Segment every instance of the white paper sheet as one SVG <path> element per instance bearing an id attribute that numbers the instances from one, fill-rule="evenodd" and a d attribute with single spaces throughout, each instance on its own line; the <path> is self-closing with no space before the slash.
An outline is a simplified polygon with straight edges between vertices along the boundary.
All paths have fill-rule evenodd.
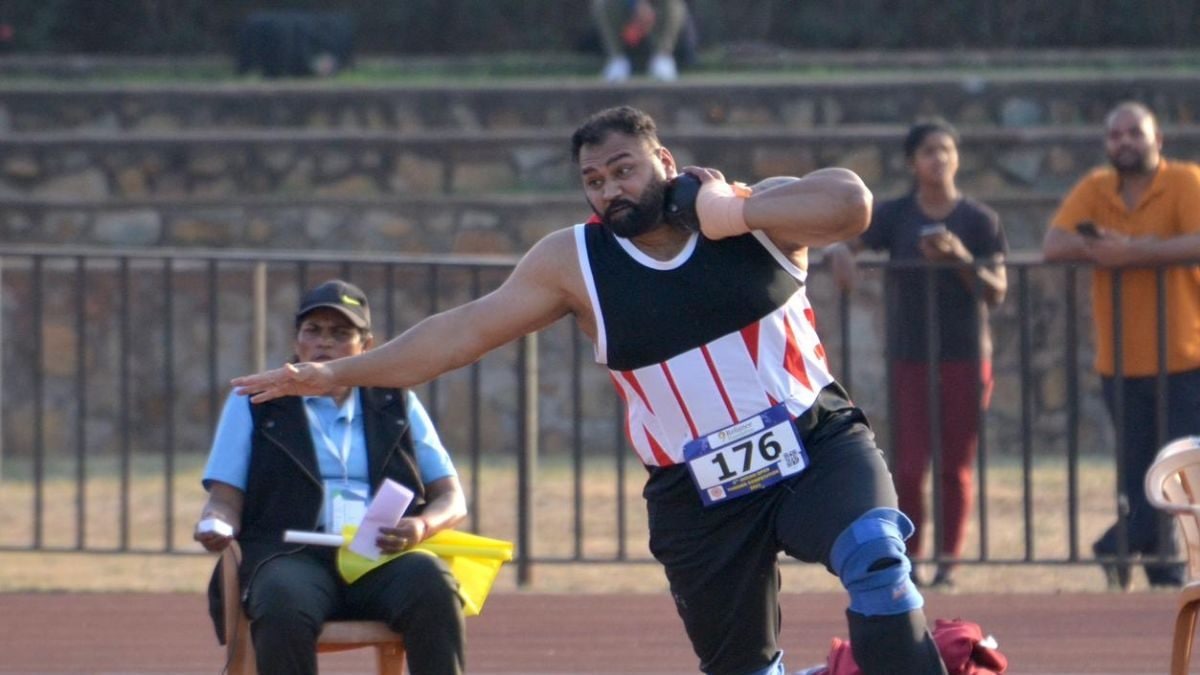
<path id="1" fill-rule="evenodd" d="M 380 527 L 394 527 L 409 506 L 414 496 L 413 492 L 404 486 L 389 479 L 385 479 L 370 504 L 356 533 L 349 546 L 349 550 L 372 560 L 379 559 L 381 552 L 376 543 Z"/>
<path id="2" fill-rule="evenodd" d="M 318 532 L 291 530 L 286 530 L 284 534 L 284 542 L 334 547 L 340 547 L 344 542 L 344 536 Z"/>

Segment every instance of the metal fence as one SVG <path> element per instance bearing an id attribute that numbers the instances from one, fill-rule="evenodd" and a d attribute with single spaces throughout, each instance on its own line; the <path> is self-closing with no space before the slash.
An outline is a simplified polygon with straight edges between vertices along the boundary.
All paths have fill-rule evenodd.
<path id="1" fill-rule="evenodd" d="M 430 314 L 495 289 L 515 262 L 508 258 L 49 248 L 0 246 L 0 513 L 0 551 L 21 550 L 181 554 L 201 552 L 190 536 L 204 496 L 198 480 L 229 378 L 288 359 L 294 308 L 303 289 L 334 276 L 353 280 L 369 294 L 379 337 L 390 336 Z M 591 364 L 591 346 L 569 322 L 560 322 L 418 389 L 459 469 L 468 493 L 471 531 L 517 541 L 518 580 L 527 581 L 533 564 L 649 562 L 639 489 L 644 474 L 626 445 L 618 401 L 604 369 Z M 1121 498 L 1116 445 L 1090 367 L 1086 269 L 1042 264 L 1032 255 L 1009 259 L 1010 298 L 992 313 L 997 389 L 983 426 L 975 475 L 978 494 L 966 564 L 1077 564 L 1095 562 L 1079 549 L 1117 516 Z M 885 450 L 891 446 L 883 307 L 886 262 L 867 260 L 862 284 L 853 293 L 841 294 L 817 267 L 808 286 L 832 369 L 870 416 Z M 932 513 L 942 515 L 935 486 Z"/>

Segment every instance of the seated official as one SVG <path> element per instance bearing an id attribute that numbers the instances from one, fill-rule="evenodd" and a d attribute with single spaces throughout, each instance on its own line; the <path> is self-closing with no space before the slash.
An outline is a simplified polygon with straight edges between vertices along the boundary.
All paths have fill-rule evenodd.
<path id="1" fill-rule="evenodd" d="M 377 544 L 385 555 L 405 550 L 466 518 L 466 502 L 454 466 L 416 395 L 403 389 L 336 387 L 320 396 L 286 397 L 255 406 L 245 397 L 231 394 L 222 412 L 202 481 L 210 496 L 202 511 L 200 523 L 220 521 L 231 526 L 231 534 L 198 524 L 194 537 L 209 551 L 221 551 L 235 538 L 244 552 L 239 577 L 260 673 L 317 673 L 316 642 L 324 621 L 336 619 L 378 620 L 405 637 L 408 670 L 414 675 L 457 675 L 464 672 L 465 619 L 456 583 L 442 559 L 422 554 L 399 556 L 348 585 L 336 570 L 336 549 L 283 542 L 283 531 L 290 529 L 340 533 L 343 526 L 360 523 L 372 495 L 386 477 L 414 491 L 413 503 L 393 528 L 382 528 Z M 326 361 L 363 352 L 373 345 L 367 296 L 353 284 L 335 279 L 305 292 L 295 316 L 295 356 L 298 361 Z"/>

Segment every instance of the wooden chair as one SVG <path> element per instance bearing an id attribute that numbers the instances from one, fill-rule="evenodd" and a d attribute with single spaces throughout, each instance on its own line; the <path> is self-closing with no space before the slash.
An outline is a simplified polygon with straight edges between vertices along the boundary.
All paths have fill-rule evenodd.
<path id="1" fill-rule="evenodd" d="M 331 621 L 325 623 L 318 639 L 318 654 L 364 647 L 375 647 L 377 656 L 378 672 L 382 675 L 404 675 L 405 649 L 402 635 L 392 632 L 385 623 L 374 621 Z M 243 610 L 240 599 L 241 594 L 237 571 L 241 558 L 241 549 L 235 541 L 222 552 L 222 590 L 227 658 L 229 675 L 257 675 L 254 649 L 250 634 L 250 623 Z"/>
<path id="2" fill-rule="evenodd" d="M 1190 436 L 1173 440 L 1161 449 L 1145 477 L 1145 491 L 1150 503 L 1157 508 L 1175 515 L 1180 526 L 1186 543 L 1188 580 L 1180 592 L 1173 642 L 1170 675 L 1187 675 L 1197 619 L 1200 608 L 1200 436 Z"/>

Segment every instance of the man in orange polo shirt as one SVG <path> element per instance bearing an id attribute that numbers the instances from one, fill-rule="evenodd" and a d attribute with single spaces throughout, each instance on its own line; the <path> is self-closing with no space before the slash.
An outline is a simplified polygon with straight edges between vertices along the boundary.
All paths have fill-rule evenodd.
<path id="1" fill-rule="evenodd" d="M 1155 511 L 1146 500 L 1142 480 L 1159 447 L 1171 438 L 1200 433 L 1200 267 L 1192 263 L 1200 259 L 1200 165 L 1162 158 L 1162 134 L 1154 114 L 1141 103 L 1125 102 L 1114 108 L 1106 119 L 1105 149 L 1110 165 L 1092 170 L 1066 195 L 1045 237 L 1043 247 L 1046 261 L 1084 261 L 1094 265 L 1092 289 L 1096 344 L 1095 367 L 1101 376 L 1104 395 L 1123 450 L 1123 492 L 1129 502 L 1126 529 L 1129 554 L 1174 556 L 1178 551 L 1171 519 Z M 1145 563 L 1148 582 L 1156 586 L 1179 586 L 1184 580 L 1182 564 Z M 1118 525 L 1112 525 L 1092 547 L 1098 558 L 1118 554 Z M 1128 565 L 1104 564 L 1110 586 L 1128 589 L 1130 582 Z M 1159 280 L 1165 291 L 1165 317 L 1158 317 Z M 1165 399 L 1159 396 L 1158 375 L 1165 369 Z M 1119 313 L 1114 312 L 1114 287 L 1119 287 Z M 1159 356 L 1160 333 L 1165 339 L 1165 359 Z M 1159 412 L 1165 412 L 1166 429 L 1159 431 Z"/>

